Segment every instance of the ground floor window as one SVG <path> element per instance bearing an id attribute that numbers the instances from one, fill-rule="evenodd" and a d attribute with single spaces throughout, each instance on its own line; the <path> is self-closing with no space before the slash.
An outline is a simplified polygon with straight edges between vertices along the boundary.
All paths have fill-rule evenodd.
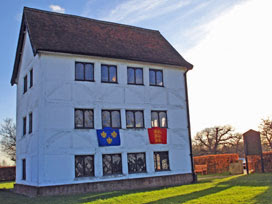
<path id="1" fill-rule="evenodd" d="M 118 174 L 122 174 L 122 161 L 121 154 L 107 154 L 103 155 L 103 175 L 109 175 Z"/>
<path id="2" fill-rule="evenodd" d="M 168 151 L 163 151 L 165 152 L 154 152 L 154 161 L 155 171 L 162 171 L 169 170 L 169 162 Z"/>
<path id="3" fill-rule="evenodd" d="M 92 155 L 76 155 L 75 158 L 75 177 L 87 177 L 94 176 L 94 156 Z"/>
<path id="4" fill-rule="evenodd" d="M 22 159 L 22 180 L 26 180 L 26 159 Z"/>
<path id="5" fill-rule="evenodd" d="M 146 172 L 146 160 L 145 153 L 128 153 L 128 172 L 131 173 L 141 173 Z"/>

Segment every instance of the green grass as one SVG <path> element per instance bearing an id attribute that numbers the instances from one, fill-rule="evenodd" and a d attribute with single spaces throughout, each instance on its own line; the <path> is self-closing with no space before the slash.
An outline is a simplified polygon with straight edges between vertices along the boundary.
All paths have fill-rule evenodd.
<path id="1" fill-rule="evenodd" d="M 208 203 L 222 203 L 226 204 L 231 203 L 272 203 L 272 173 L 266 174 L 255 174 L 247 175 L 229 176 L 227 175 L 199 176 L 199 182 L 195 184 L 186 185 L 175 187 L 164 188 L 148 190 L 126 191 L 119 191 L 91 194 L 92 193 L 86 194 L 63 196 L 53 196 L 30 198 L 12 193 L 10 190 L 1 190 L 4 188 L 12 188 L 13 183 L 0 183 L 0 199 L 0 203 L 10 204 L 11 203 L 29 204 L 36 203 L 42 204 L 44 203 L 57 204 L 68 203 L 66 204 L 83 203 L 130 203 L 199 203 L 203 204 Z"/>

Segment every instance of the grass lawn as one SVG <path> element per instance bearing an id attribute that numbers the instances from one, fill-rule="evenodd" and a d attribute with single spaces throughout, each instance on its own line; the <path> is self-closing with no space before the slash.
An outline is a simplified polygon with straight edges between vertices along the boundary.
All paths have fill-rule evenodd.
<path id="1" fill-rule="evenodd" d="M 41 204 L 46 203 L 55 204 L 68 203 L 66 204 L 81 203 L 126 203 L 199 203 L 203 204 L 208 203 L 222 203 L 226 204 L 231 203 L 272 203 L 272 173 L 267 173 L 265 174 L 253 174 L 249 175 L 227 176 L 228 175 L 199 176 L 199 182 L 195 184 L 186 185 L 175 187 L 164 188 L 148 190 L 126 191 L 117 191 L 104 193 L 72 195 L 66 196 L 56 196 L 44 197 L 30 198 L 10 192 L 10 190 L 13 186 L 13 182 L 0 183 L 0 203 L 7 204 L 13 203 L 28 204 L 37 203 Z"/>

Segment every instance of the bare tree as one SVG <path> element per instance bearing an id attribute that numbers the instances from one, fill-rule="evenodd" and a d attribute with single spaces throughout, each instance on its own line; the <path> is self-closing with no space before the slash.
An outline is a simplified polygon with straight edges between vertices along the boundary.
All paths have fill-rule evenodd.
<path id="1" fill-rule="evenodd" d="M 16 126 L 12 119 L 8 118 L 6 119 L 3 120 L 5 121 L 1 124 L 0 135 L 0 141 L 2 152 L 6 154 L 12 161 L 16 161 Z"/>
<path id="2" fill-rule="evenodd" d="M 268 150 L 268 149 L 272 150 L 272 120 L 269 118 L 265 119 L 262 119 L 261 124 L 260 122 L 259 128 L 261 136 L 261 138 L 264 148 Z"/>

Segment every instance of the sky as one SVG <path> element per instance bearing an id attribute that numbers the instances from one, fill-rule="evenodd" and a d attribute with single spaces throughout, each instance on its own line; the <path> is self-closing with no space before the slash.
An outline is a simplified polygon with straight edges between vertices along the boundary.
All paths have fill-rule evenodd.
<path id="1" fill-rule="evenodd" d="M 202 129 L 219 125 L 232 125 L 237 131 L 242 133 L 250 129 L 257 130 L 262 118 L 271 117 L 272 94 L 272 70 L 272 28 L 271 24 L 272 14 L 272 0 L 154 0 L 71 0 L 2 0 L 0 10 L 0 25 L 1 29 L 0 48 L 0 94 L 0 122 L 5 118 L 16 118 L 16 86 L 11 87 L 10 82 L 15 56 L 22 14 L 24 6 L 45 10 L 77 15 L 97 19 L 158 30 L 162 33 L 162 34 L 185 59 L 194 65 L 193 70 L 188 73 L 188 85 L 192 136 Z"/>

